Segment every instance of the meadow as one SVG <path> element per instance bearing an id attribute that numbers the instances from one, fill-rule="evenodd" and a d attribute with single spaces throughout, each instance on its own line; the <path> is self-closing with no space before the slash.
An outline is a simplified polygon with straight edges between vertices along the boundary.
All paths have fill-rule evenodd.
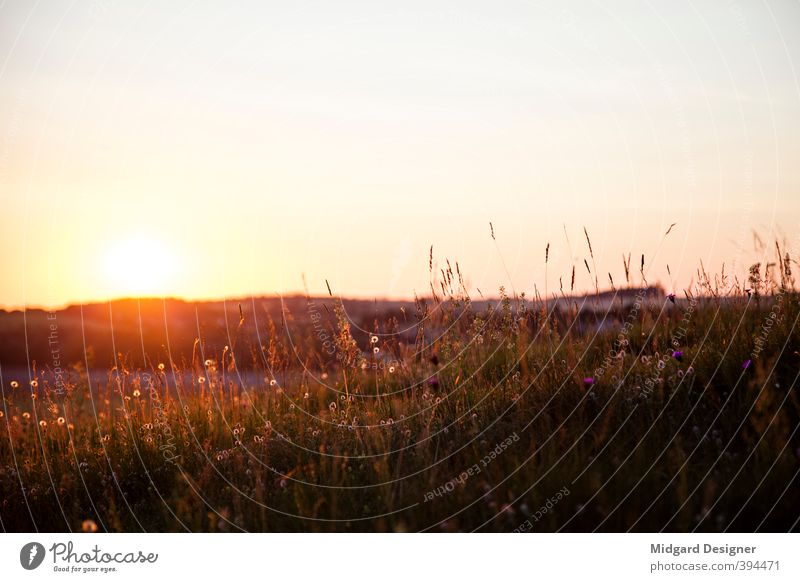
<path id="1" fill-rule="evenodd" d="M 3 370 L 0 427 L 0 521 L 3 531 L 219 532 L 440 531 L 797 531 L 800 517 L 800 449 L 797 383 L 800 366 L 800 310 L 790 256 L 779 249 L 775 264 L 752 266 L 747 282 L 699 272 L 696 284 L 678 296 L 635 282 L 627 261 L 623 286 L 584 296 L 572 296 L 568 277 L 556 295 L 529 298 L 501 289 L 498 300 L 475 302 L 466 291 L 458 266 L 443 268 L 429 294 L 405 308 L 380 310 L 357 326 L 337 296 L 308 299 L 302 312 L 285 310 L 278 319 L 241 310 L 224 345 L 197 338 L 190 353 L 153 352 L 140 361 L 119 352 L 100 381 L 79 362 L 58 378 L 45 366 L 21 377 Z M 257 328 L 257 342 L 243 332 Z"/>

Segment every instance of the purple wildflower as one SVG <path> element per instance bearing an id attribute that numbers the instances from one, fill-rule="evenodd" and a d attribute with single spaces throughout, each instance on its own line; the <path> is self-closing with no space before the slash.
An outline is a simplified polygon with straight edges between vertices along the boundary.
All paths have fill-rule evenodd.
<path id="1" fill-rule="evenodd" d="M 439 383 L 438 379 L 434 376 L 434 377 L 429 378 L 428 383 L 429 386 L 434 389 L 438 389 L 439 387 Z"/>
<path id="2" fill-rule="evenodd" d="M 585 377 L 583 380 L 584 385 L 589 386 L 593 385 L 594 383 L 594 378 L 592 377 Z"/>
<path id="3" fill-rule="evenodd" d="M 674 359 L 675 359 L 680 362 L 681 361 L 682 361 L 683 356 L 683 352 L 681 351 L 674 351 L 673 354 Z"/>
<path id="4" fill-rule="evenodd" d="M 743 370 L 747 370 L 750 366 L 752 362 L 752 360 L 751 359 L 747 359 L 747 360 L 743 362 L 742 367 Z"/>

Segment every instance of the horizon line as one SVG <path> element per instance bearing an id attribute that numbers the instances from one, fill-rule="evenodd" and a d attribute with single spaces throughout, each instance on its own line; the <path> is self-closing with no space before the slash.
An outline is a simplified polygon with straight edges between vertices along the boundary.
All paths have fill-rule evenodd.
<path id="1" fill-rule="evenodd" d="M 414 303 L 415 296 L 384 296 L 370 297 L 354 295 L 312 294 L 300 291 L 292 291 L 285 293 L 268 293 L 248 295 L 236 295 L 225 297 L 197 298 L 188 298 L 172 295 L 119 296 L 114 298 L 90 300 L 85 302 L 73 301 L 53 305 L 35 304 L 12 305 L 6 304 L 0 305 L 0 312 L 9 313 L 31 311 L 57 312 L 76 307 L 85 307 L 115 303 L 141 301 L 181 302 L 186 304 L 241 303 L 247 301 L 271 299 L 273 300 L 305 298 L 312 299 L 336 299 L 347 301 Z M 526 292 L 507 294 L 512 299 L 521 299 L 523 294 L 528 301 L 534 302 L 563 298 L 577 298 L 636 290 L 654 290 L 666 295 L 665 286 L 660 281 L 643 285 L 631 285 L 607 287 L 576 293 L 553 293 L 548 297 L 531 297 Z M 479 298 L 468 296 L 472 301 L 493 301 L 502 299 L 502 294 L 484 295 L 479 292 Z M 434 296 L 430 294 L 416 296 L 419 299 L 434 300 Z M 439 300 L 443 297 L 436 295 Z"/>

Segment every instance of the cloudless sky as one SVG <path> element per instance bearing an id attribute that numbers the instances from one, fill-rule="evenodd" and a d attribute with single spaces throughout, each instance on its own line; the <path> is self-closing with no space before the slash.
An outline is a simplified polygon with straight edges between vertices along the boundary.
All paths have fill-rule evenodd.
<path id="1" fill-rule="evenodd" d="M 304 274 L 311 293 L 326 293 L 325 279 L 343 296 L 404 297 L 428 291 L 428 255 L 431 244 L 438 264 L 458 260 L 471 288 L 493 294 L 499 285 L 527 291 L 545 288 L 544 246 L 551 244 L 547 283 L 550 293 L 577 263 L 579 289 L 586 290 L 584 225 L 591 235 L 600 282 L 623 280 L 622 253 L 646 254 L 649 279 L 676 289 L 689 284 L 701 259 L 708 269 L 742 276 L 751 262 L 764 259 L 754 247 L 754 229 L 773 250 L 776 235 L 800 254 L 800 5 L 796 2 L 465 2 L 132 2 L 112 1 L 36 2 L 11 0 L 0 5 L 0 306 L 59 305 L 138 294 L 209 298 L 302 291 Z"/>

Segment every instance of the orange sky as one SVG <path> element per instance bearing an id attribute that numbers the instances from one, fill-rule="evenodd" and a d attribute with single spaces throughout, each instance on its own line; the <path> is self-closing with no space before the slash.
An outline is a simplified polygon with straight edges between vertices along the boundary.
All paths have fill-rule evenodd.
<path id="1" fill-rule="evenodd" d="M 565 9 L 558 3 L 508 2 L 500 7 L 468 2 L 344 3 L 247 3 L 231 7 L 170 3 L 170 7 L 111 3 L 70 4 L 11 1 L 0 6 L 0 245 L 0 306 L 59 305 L 133 295 L 165 295 L 199 299 L 301 291 L 304 273 L 311 293 L 326 293 L 325 278 L 339 294 L 367 297 L 405 297 L 428 289 L 428 251 L 433 244 L 437 261 L 458 260 L 472 288 L 494 293 L 500 284 L 529 292 L 545 287 L 544 248 L 550 242 L 549 291 L 588 255 L 582 228 L 590 230 L 601 281 L 623 280 L 622 253 L 646 254 L 651 277 L 671 288 L 688 284 L 701 259 L 709 269 L 740 273 L 760 257 L 753 244 L 754 229 L 766 240 L 783 236 L 799 253 L 800 214 L 800 90 L 795 66 L 800 62 L 800 5 L 788 2 L 762 6 L 678 2 L 652 7 L 623 2 L 604 9 L 592 3 Z M 586 290 L 592 280 L 579 268 L 579 288 Z M 489 237 L 489 220 L 495 225 L 497 244 Z"/>

